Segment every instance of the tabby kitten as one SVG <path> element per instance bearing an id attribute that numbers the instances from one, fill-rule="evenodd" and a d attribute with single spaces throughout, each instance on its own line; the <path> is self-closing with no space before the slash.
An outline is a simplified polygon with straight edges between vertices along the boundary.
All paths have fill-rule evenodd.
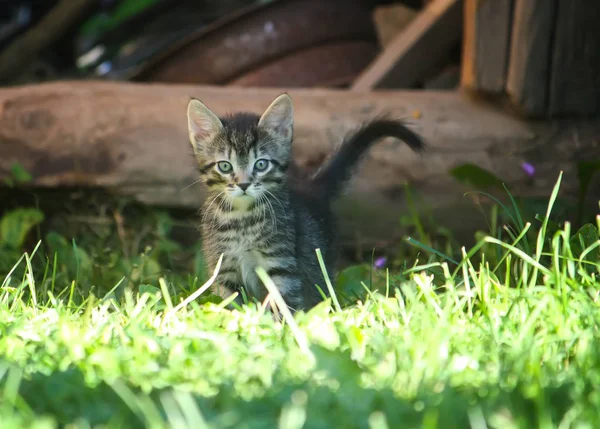
<path id="1" fill-rule="evenodd" d="M 297 180 L 292 177 L 293 108 L 291 99 L 286 93 L 276 98 L 261 116 L 248 113 L 241 113 L 219 118 L 200 101 L 192 98 L 187 109 L 189 136 L 199 167 L 200 177 L 208 189 L 209 195 L 203 207 L 202 228 L 204 252 L 209 268 L 213 270 L 219 258 L 223 254 L 222 265 L 213 289 L 224 298 L 244 287 L 247 296 L 263 301 L 268 292 L 254 271 L 257 266 L 262 266 L 273 280 L 289 307 L 294 310 L 309 309 L 323 299 L 315 285 L 319 284 L 325 292 L 323 276 L 315 253 L 315 249 L 321 249 L 329 275 L 333 277 L 335 258 L 335 224 L 330 207 L 332 202 L 341 192 L 362 154 L 378 139 L 389 136 L 403 139 L 415 152 L 423 148 L 422 139 L 399 122 L 391 120 L 377 120 L 367 124 L 343 142 L 341 148 L 315 176 L 307 180 Z"/>

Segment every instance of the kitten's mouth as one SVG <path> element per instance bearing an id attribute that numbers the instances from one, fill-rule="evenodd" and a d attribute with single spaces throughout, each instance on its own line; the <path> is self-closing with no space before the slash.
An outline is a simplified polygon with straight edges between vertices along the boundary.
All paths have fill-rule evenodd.
<path id="1" fill-rule="evenodd" d="M 231 200 L 246 201 L 254 200 L 256 198 L 247 192 L 246 192 L 235 195 L 230 195 Z"/>
<path id="2" fill-rule="evenodd" d="M 244 211 L 250 209 L 254 205 L 255 199 L 254 197 L 246 193 L 232 197 L 232 205 L 236 210 L 240 210 Z"/>

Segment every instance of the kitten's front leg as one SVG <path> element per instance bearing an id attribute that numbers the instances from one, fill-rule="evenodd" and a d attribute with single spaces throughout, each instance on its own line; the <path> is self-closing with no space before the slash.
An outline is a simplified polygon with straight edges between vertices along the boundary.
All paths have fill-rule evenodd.
<path id="1" fill-rule="evenodd" d="M 284 272 L 286 273 L 280 272 L 276 269 L 267 271 L 267 273 L 273 281 L 289 309 L 293 312 L 303 309 L 305 307 L 302 292 L 302 285 L 301 280 L 292 273 Z"/>
<path id="2" fill-rule="evenodd" d="M 238 285 L 234 283 L 217 278 L 211 287 L 212 292 L 216 295 L 220 296 L 221 298 L 226 299 L 234 293 L 238 291 Z"/>
<path id="3" fill-rule="evenodd" d="M 238 292 L 238 296 L 233 301 L 242 306 L 243 302 L 243 298 L 241 292 L 242 285 L 241 285 L 236 267 L 229 259 L 224 259 L 215 281 L 211 288 L 212 292 L 225 300 L 230 297 L 233 293 Z"/>

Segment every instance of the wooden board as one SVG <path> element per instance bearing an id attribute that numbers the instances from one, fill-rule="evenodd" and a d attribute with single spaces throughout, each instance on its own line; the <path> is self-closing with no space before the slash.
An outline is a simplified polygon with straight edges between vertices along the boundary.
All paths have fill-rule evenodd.
<path id="1" fill-rule="evenodd" d="M 380 91 L 368 93 L 344 91 L 303 89 L 290 91 L 295 111 L 294 153 L 297 163 L 307 172 L 314 171 L 340 142 L 343 136 L 361 123 L 384 112 L 399 118 L 409 118 L 409 126 L 426 138 L 429 147 L 423 155 L 414 154 L 404 145 L 394 141 L 377 144 L 370 152 L 338 207 L 343 235 L 353 240 L 358 235 L 374 240 L 393 238 L 401 230 L 399 217 L 407 213 L 403 187 L 408 181 L 442 224 L 470 238 L 476 225 L 486 228 L 477 205 L 463 195 L 467 188 L 459 184 L 448 174 L 449 170 L 464 163 L 475 164 L 506 180 L 515 196 L 548 196 L 561 169 L 565 172 L 561 196 L 577 196 L 577 162 L 589 159 L 599 150 L 600 120 L 569 124 L 553 123 L 527 124 L 455 92 Z M 95 82 L 64 82 L 59 83 L 0 89 L 0 185 L 9 177 L 12 165 L 18 163 L 31 173 L 34 187 L 102 187 L 117 195 L 126 196 L 147 204 L 193 208 L 198 208 L 206 197 L 201 185 L 188 186 L 197 181 L 197 172 L 187 134 L 186 107 L 190 97 L 200 98 L 218 114 L 236 111 L 262 112 L 282 90 L 239 88 Z M 521 168 L 522 162 L 531 162 L 538 170 L 532 181 Z M 576 133 L 579 145 L 577 152 L 572 149 L 572 138 Z"/>
<path id="2" fill-rule="evenodd" d="M 522 114 L 532 117 L 544 116 L 547 112 L 549 96 L 551 56 L 557 0 L 515 0 L 510 53 L 506 90 L 512 101 Z"/>
<path id="3" fill-rule="evenodd" d="M 468 89 L 494 93 L 500 93 L 504 91 L 507 73 L 513 0 L 464 0 L 464 29 L 462 59 L 461 82 L 462 86 Z"/>
<path id="4" fill-rule="evenodd" d="M 462 0 L 435 0 L 423 9 L 402 32 L 397 35 L 367 69 L 361 73 L 352 86 L 353 91 L 366 91 L 376 88 L 408 88 L 413 86 L 419 79 L 442 59 L 443 60 L 451 47 L 460 41 L 462 29 Z"/>
<path id="5" fill-rule="evenodd" d="M 600 1 L 587 1 L 559 0 L 556 26 L 552 56 L 549 108 L 549 115 L 584 115 L 600 113 Z"/>
<path id="6" fill-rule="evenodd" d="M 416 17 L 419 11 L 401 4 L 396 3 L 388 5 L 377 6 L 373 12 L 373 19 L 375 23 L 379 41 L 382 47 L 386 47 L 394 38 L 401 31 Z"/>

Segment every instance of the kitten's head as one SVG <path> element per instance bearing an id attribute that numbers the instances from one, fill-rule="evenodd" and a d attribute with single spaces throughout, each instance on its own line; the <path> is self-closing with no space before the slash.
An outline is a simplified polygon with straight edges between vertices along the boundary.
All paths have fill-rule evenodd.
<path id="1" fill-rule="evenodd" d="M 221 120 L 199 100 L 193 99 L 188 104 L 187 115 L 190 141 L 200 167 L 201 178 L 212 194 L 221 193 L 235 205 L 243 206 L 266 195 L 283 184 L 286 177 L 286 170 L 290 161 L 293 129 L 293 110 L 291 98 L 284 94 L 276 98 L 261 116 L 249 114 L 236 114 Z"/>

